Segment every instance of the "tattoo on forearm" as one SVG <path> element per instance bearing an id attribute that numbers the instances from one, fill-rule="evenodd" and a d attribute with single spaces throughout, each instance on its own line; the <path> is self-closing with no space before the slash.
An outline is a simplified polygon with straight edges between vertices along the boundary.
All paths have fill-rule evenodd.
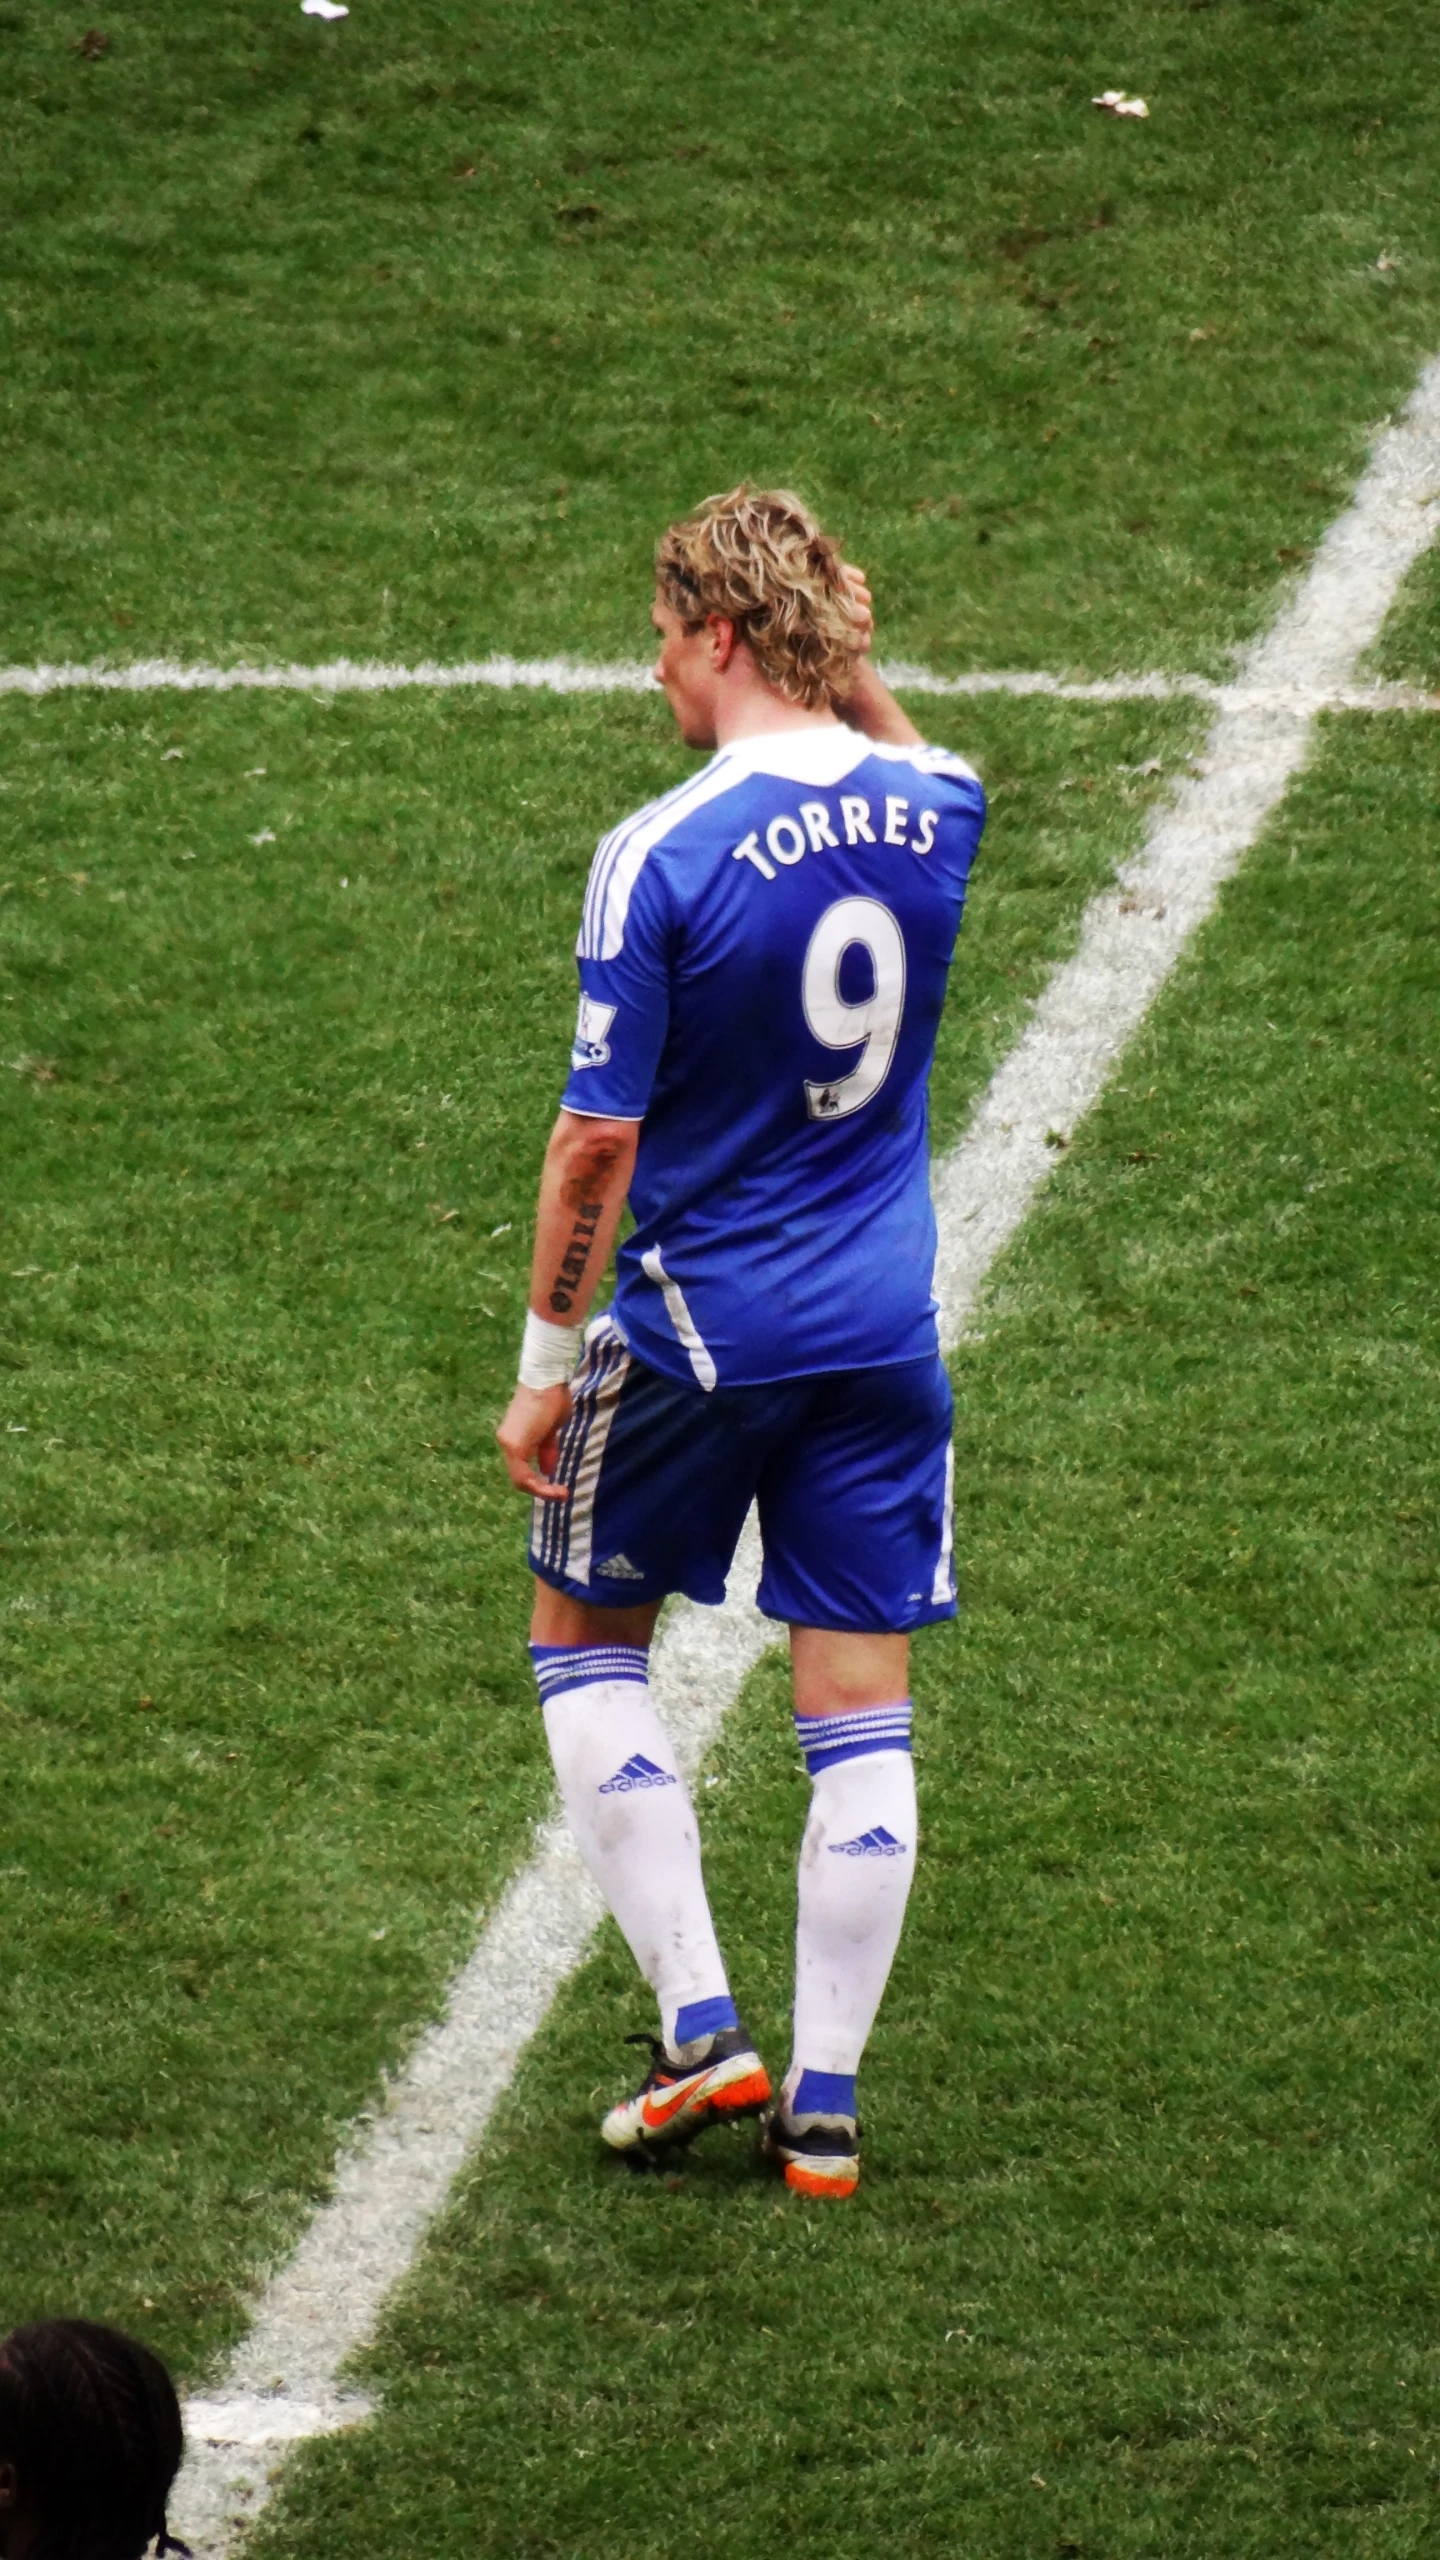
<path id="1" fill-rule="evenodd" d="M 548 1303 L 554 1313 L 565 1315 L 572 1311 L 575 1293 L 583 1281 L 603 1209 L 603 1201 L 581 1197 L 571 1201 L 577 1212 L 570 1239 L 550 1291 Z"/>

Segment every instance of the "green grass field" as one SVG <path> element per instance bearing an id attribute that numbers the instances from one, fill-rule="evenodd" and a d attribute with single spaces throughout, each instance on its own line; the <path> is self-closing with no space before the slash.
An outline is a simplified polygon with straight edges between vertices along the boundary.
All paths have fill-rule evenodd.
<path id="1" fill-rule="evenodd" d="M 1397 402 L 1440 337 L 1440 206 L 1432 180 L 1440 23 L 1416 0 L 919 0 L 891 13 L 780 0 L 368 0 L 338 29 L 306 22 L 288 0 L 120 0 L 99 60 L 70 49 L 92 21 L 69 0 L 7 0 L 0 31 L 11 108 L 0 212 L 9 251 L 0 323 L 6 410 L 7 653 L 17 659 L 174 651 L 204 656 L 635 650 L 656 522 L 746 471 L 804 483 L 875 572 L 890 645 L 946 665 L 1223 665 L 1345 495 L 1371 421 Z M 1095 115 L 1088 98 L 1116 82 L 1149 96 L 1145 125 Z"/>
<path id="2" fill-rule="evenodd" d="M 15 1963 L 0 1999 L 16 2059 L 0 2094 L 13 2171 L 0 2198 L 10 2299 L 151 2303 L 167 2347 L 182 2358 L 234 2334 L 248 2269 L 302 2217 L 381 2061 L 394 2062 L 519 1855 L 550 1786 L 525 1644 L 524 1518 L 492 1453 L 523 1309 L 535 1169 L 569 1048 L 575 924 L 590 847 L 614 796 L 638 802 L 683 766 L 662 704 L 199 702 L 170 718 L 78 697 L 6 707 L 2 724 L 27 865 L 6 896 L 11 1024 L 43 1040 L 0 1085 L 8 1184 L 0 1341 L 11 1597 L 0 1621 L 0 1689 L 15 1766 L 6 1810 L 5 1909 Z M 988 898 L 977 905 L 936 1085 L 939 1131 L 951 1135 L 1156 787 L 1120 770 L 1189 736 L 1189 706 L 1084 711 L 995 701 L 978 724 L 995 793 Z M 114 2248 L 93 2226 L 103 2195 Z"/>
<path id="3" fill-rule="evenodd" d="M 770 2537 L 996 2560 L 1230 2560 L 1294 2551 L 1411 2560 L 1440 2513 L 1433 2209 L 1437 1835 L 1437 728 L 1400 717 L 1338 720 L 1070 1150 L 957 1359 L 962 1620 L 916 1649 L 927 1860 L 866 2082 L 866 2184 L 845 2214 L 782 2204 L 740 2141 L 703 2146 L 673 2182 L 615 2175 L 592 2132 L 644 2008 L 610 1937 L 559 2003 L 368 2362 L 378 2422 L 298 2454 L 256 2542 L 268 2553 L 659 2554 L 686 2528 L 727 2557 Z M 386 6 L 325 29 L 289 5 L 6 5 L 0 660 L 642 653 L 650 544 L 668 512 L 743 472 L 801 483 L 872 569 L 886 650 L 938 665 L 1223 670 L 1272 611 L 1440 335 L 1440 32 L 1417 0 L 1179 0 L 804 11 L 792 5 Z M 523 1522 L 490 1452 L 515 1353 L 535 1170 L 571 1027 L 573 918 L 598 830 L 686 768 L 661 704 L 637 697 L 77 695 L 0 708 L 0 2326 L 48 2307 L 120 2318 L 198 2382 L 243 2330 L 248 2292 L 323 2195 L 337 2141 L 430 2016 L 549 1796 L 524 1647 Z M 1199 743 L 1196 708 L 947 702 L 933 730 L 979 762 L 993 802 L 936 1075 L 936 1138 L 951 1139 L 1147 807 Z M 715 1895 L 747 2014 L 780 2059 L 801 1784 L 772 1659 L 731 1716 L 703 1798 Z M 1376 665 L 1437 682 L 1436 558 L 1409 581 Z M 1092 114 L 1105 85 L 1147 95 L 1144 126 Z"/>
<path id="4" fill-rule="evenodd" d="M 385 2415 L 368 2435 L 306 2451 L 266 2551 L 321 2553 L 666 2550 L 664 2464 L 724 2560 L 771 2540 L 982 2554 L 1418 2554 L 1433 2547 L 1440 2464 L 1433 2302 L 1434 1968 L 1440 1801 L 1436 1211 L 1433 1026 L 1440 986 L 1434 751 L 1423 732 L 1346 724 L 1226 901 L 1003 1272 L 983 1341 L 959 1355 L 957 1550 L 967 1558 L 967 1615 L 921 1651 L 917 1701 L 925 1854 L 910 1927 L 870 2060 L 866 2182 L 850 2211 L 783 2204 L 744 2140 L 715 2137 L 675 2179 L 617 2179 L 592 2130 L 636 1996 L 616 1938 L 565 1996 L 371 2363 Z M 717 1913 L 751 2023 L 783 2056 L 795 1840 L 804 1815 L 778 1663 L 753 1679 L 703 1800 Z"/>

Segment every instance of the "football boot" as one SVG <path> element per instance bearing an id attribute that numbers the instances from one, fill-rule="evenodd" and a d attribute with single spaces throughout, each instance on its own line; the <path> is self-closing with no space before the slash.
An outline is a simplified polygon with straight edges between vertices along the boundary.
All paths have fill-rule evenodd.
<path id="1" fill-rule="evenodd" d="M 852 2196 L 859 2182 L 859 2124 L 850 2117 L 806 2113 L 792 2116 L 782 2096 L 767 2118 L 761 2142 L 766 2156 L 782 2167 L 787 2186 L 802 2195 L 840 2199 Z"/>
<path id="2" fill-rule="evenodd" d="M 739 2026 L 718 2032 L 685 2048 L 682 2055 L 671 2055 L 659 2040 L 645 2033 L 629 2037 L 626 2042 L 650 2046 L 652 2065 L 636 2094 L 611 2108 L 600 2127 L 603 2140 L 614 2150 L 644 2155 L 689 2141 L 710 2124 L 759 2114 L 772 2098 L 767 2073 L 745 2030 Z"/>

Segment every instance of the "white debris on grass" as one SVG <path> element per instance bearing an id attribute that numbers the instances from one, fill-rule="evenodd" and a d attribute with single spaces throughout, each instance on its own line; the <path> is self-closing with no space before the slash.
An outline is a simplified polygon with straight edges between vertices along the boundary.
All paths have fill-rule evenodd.
<path id="1" fill-rule="evenodd" d="M 1143 98 L 1127 96 L 1124 91 L 1111 89 L 1092 98 L 1091 102 L 1093 106 L 1114 116 L 1143 119 L 1149 116 L 1148 104 Z"/>

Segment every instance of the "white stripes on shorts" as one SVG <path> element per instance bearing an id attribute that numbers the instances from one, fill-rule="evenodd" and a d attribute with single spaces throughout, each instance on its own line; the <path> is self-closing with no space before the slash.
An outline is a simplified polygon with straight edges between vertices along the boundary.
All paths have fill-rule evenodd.
<path id="1" fill-rule="evenodd" d="M 572 1411 L 560 1435 L 556 1479 L 571 1488 L 569 1501 L 535 1501 L 532 1506 L 531 1557 L 541 1569 L 584 1584 L 590 1580 L 595 1500 L 604 1452 L 632 1356 L 619 1327 L 606 1315 L 591 1327 L 572 1385 Z"/>

